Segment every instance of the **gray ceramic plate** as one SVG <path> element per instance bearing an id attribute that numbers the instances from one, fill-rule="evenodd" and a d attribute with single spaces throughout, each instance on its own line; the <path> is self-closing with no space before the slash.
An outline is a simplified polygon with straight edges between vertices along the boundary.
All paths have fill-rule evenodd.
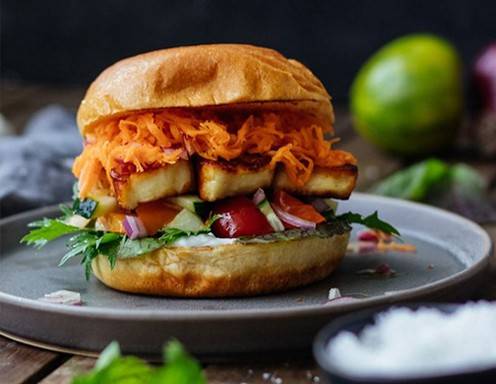
<path id="1" fill-rule="evenodd" d="M 1 250 L 0 267 L 0 330 L 14 336 L 49 345 L 81 351 L 99 351 L 112 340 L 118 340 L 124 352 L 153 358 L 159 355 L 163 343 L 172 337 L 182 340 L 190 351 L 207 360 L 278 353 L 285 354 L 310 351 L 311 343 L 317 331 L 333 317 L 362 308 L 407 301 L 447 299 L 469 293 L 488 261 L 491 245 L 488 235 L 477 225 L 454 214 L 419 204 L 355 193 L 349 201 L 340 204 L 340 211 L 351 210 L 364 214 L 378 210 L 383 218 L 399 227 L 406 242 L 414 243 L 418 250 L 416 254 L 348 255 L 338 270 L 325 281 L 285 293 L 241 299 L 176 299 L 130 295 L 108 289 L 93 278 L 88 284 L 83 278 L 82 268 L 76 263 L 60 268 L 56 266 L 64 250 L 64 240 L 58 241 L 39 251 L 18 244 L 18 240 L 26 231 L 26 224 L 45 215 L 55 215 L 56 209 L 50 208 L 29 212 L 0 221 Z M 66 306 L 43 303 L 35 299 L 61 288 L 81 292 L 84 306 Z M 374 267 L 385 261 L 399 273 L 396 277 L 386 279 L 355 274 L 357 270 Z M 327 303 L 328 290 L 337 286 L 343 294 L 360 294 L 363 299 L 349 303 Z"/>

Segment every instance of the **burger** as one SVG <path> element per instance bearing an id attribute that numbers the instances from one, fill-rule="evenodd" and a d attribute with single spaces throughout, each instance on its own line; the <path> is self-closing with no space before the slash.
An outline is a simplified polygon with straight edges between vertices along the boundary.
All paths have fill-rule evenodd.
<path id="1" fill-rule="evenodd" d="M 67 253 L 62 257 L 61 264 L 80 256 L 87 279 L 92 272 L 106 286 L 125 292 L 182 297 L 219 297 L 252 295 L 290 289 L 324 279 L 334 270 L 345 254 L 352 221 L 394 231 L 374 214 L 365 218 L 351 213 L 335 215 L 336 199 L 348 199 L 355 186 L 357 175 L 357 160 L 351 153 L 333 148 L 338 140 L 332 137 L 334 117 L 329 94 L 316 76 L 302 64 L 270 49 L 246 45 L 220 44 L 183 47 L 154 51 L 122 60 L 103 71 L 89 87 L 77 113 L 77 122 L 85 147 L 72 166 L 76 181 L 72 205 L 61 207 L 62 217 L 34 222 L 33 229 L 21 241 L 38 247 L 63 235 L 70 235 Z"/>

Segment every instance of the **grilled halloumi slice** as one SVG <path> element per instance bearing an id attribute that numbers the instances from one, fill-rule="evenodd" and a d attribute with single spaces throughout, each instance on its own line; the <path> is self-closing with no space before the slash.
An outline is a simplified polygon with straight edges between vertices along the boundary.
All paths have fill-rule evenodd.
<path id="1" fill-rule="evenodd" d="M 208 201 L 213 201 L 230 196 L 254 192 L 259 188 L 265 188 L 270 186 L 272 182 L 274 174 L 274 170 L 270 167 L 270 157 L 255 155 L 246 155 L 241 158 L 229 161 L 214 161 L 203 159 L 199 160 L 198 167 L 198 188 L 201 199 Z"/>
<path id="2" fill-rule="evenodd" d="M 141 173 L 133 173 L 126 179 L 122 181 L 114 180 L 114 188 L 119 205 L 124 208 L 129 209 L 134 209 L 140 202 L 147 202 L 190 192 L 194 186 L 194 174 L 192 165 L 189 160 L 180 160 L 174 164 Z"/>
<path id="3" fill-rule="evenodd" d="M 330 197 L 345 199 L 349 197 L 355 186 L 358 174 L 358 170 L 356 166 L 351 164 L 346 164 L 342 166 L 329 168 L 315 167 L 309 181 L 302 186 L 298 186 L 291 182 L 283 167 L 277 170 L 274 180 L 272 185 L 274 189 L 281 189 L 299 195 L 309 196 Z"/>

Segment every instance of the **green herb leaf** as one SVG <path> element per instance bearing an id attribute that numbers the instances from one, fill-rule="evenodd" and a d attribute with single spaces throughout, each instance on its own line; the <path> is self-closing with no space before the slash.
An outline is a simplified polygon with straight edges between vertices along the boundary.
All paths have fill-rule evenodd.
<path id="1" fill-rule="evenodd" d="M 62 236 L 81 231 L 81 229 L 77 227 L 66 224 L 58 219 L 49 219 L 45 218 L 45 219 L 32 223 L 28 226 L 37 228 L 32 230 L 19 241 L 28 245 L 32 245 L 39 248 L 43 246 L 48 242 L 56 239 Z"/>
<path id="2" fill-rule="evenodd" d="M 211 232 L 211 227 L 215 221 L 219 219 L 221 215 L 212 215 L 205 223 L 205 228 L 198 231 L 185 231 L 181 229 L 175 228 L 167 228 L 163 229 L 162 234 L 159 239 L 162 245 L 167 245 L 172 243 L 182 237 L 194 236 Z"/>
<path id="3" fill-rule="evenodd" d="M 452 165 L 436 159 L 429 159 L 397 172 L 382 181 L 372 189 L 372 193 L 393 197 L 423 202 L 456 212 L 480 223 L 496 221 L 496 205 L 488 192 L 488 182 L 473 168 L 461 163 Z"/>
<path id="4" fill-rule="evenodd" d="M 84 268 L 86 279 L 89 279 L 92 269 L 92 261 L 99 255 L 106 256 L 112 269 L 114 268 L 118 257 L 135 257 L 152 251 L 172 243 L 179 238 L 186 236 L 192 236 L 210 232 L 211 225 L 219 218 L 214 216 L 207 220 L 205 228 L 196 232 L 188 232 L 175 228 L 167 228 L 162 232 L 160 237 L 149 237 L 133 240 L 119 233 L 99 231 L 91 228 L 80 228 L 66 224 L 60 219 L 44 219 L 28 224 L 34 229 L 20 240 L 21 242 L 39 247 L 44 246 L 47 242 L 68 234 L 73 234 L 67 244 L 68 250 L 61 259 L 59 265 L 61 266 L 76 256 L 82 256 L 81 263 Z"/>
<path id="5" fill-rule="evenodd" d="M 121 357 L 121 352 L 120 347 L 118 342 L 112 341 L 101 353 L 95 365 L 95 370 L 100 370 L 105 368 L 109 366 L 113 361 Z"/>
<path id="6" fill-rule="evenodd" d="M 94 368 L 91 372 L 75 377 L 72 382 L 74 384 L 104 384 L 119 383 L 142 384 L 205 384 L 206 382 L 200 364 L 189 355 L 187 353 L 179 342 L 173 341 L 168 344 L 164 350 L 164 363 L 161 367 L 156 367 L 149 365 L 142 360 L 132 356 L 124 357 L 121 356 L 119 345 L 114 341 L 103 351 Z"/>
<path id="7" fill-rule="evenodd" d="M 74 384 L 111 384 L 115 383 L 138 384 L 148 384 L 151 382 L 153 373 L 153 367 L 152 367 L 142 360 L 135 357 L 118 357 L 112 361 L 105 367 L 101 369 L 95 369 L 89 373 L 75 377 L 72 382 Z"/>
<path id="8" fill-rule="evenodd" d="M 64 220 L 69 218 L 74 215 L 72 208 L 64 204 L 60 204 L 59 207 L 59 208 L 62 213 L 62 217 Z"/>
<path id="9" fill-rule="evenodd" d="M 372 189 L 372 193 L 387 196 L 417 201 L 422 201 L 426 199 L 434 186 L 444 183 L 449 176 L 449 166 L 445 163 L 436 159 L 429 159 L 397 172 L 385 179 Z"/>
<path id="10" fill-rule="evenodd" d="M 398 230 L 390 224 L 380 219 L 376 210 L 374 213 L 368 216 L 364 217 L 359 214 L 350 212 L 335 216 L 335 220 L 341 220 L 346 222 L 349 224 L 355 223 L 357 224 L 361 224 L 371 229 L 379 230 L 386 233 L 401 236 Z"/>
<path id="11" fill-rule="evenodd" d="M 69 250 L 67 251 L 59 262 L 59 266 L 63 266 L 67 261 L 74 257 L 84 253 L 84 251 L 90 246 L 94 246 L 94 241 L 93 244 L 89 241 L 88 237 L 93 235 L 82 232 L 72 237 L 69 241 L 67 245 Z"/>
<path id="12" fill-rule="evenodd" d="M 122 240 L 118 250 L 118 255 L 123 258 L 132 257 L 138 256 L 152 251 L 157 249 L 163 246 L 163 242 L 159 239 L 151 237 L 131 240 L 125 236 Z"/>
<path id="13" fill-rule="evenodd" d="M 86 280 L 89 280 L 91 275 L 92 269 L 92 263 L 93 259 L 97 257 L 98 253 L 97 249 L 94 247 L 89 247 L 84 250 L 83 254 L 83 258 L 81 262 L 84 268 L 84 271 Z"/>
<path id="14" fill-rule="evenodd" d="M 200 364 L 189 356 L 180 343 L 176 341 L 171 341 L 164 349 L 164 359 L 166 363 L 163 367 L 160 367 L 152 378 L 151 383 L 154 384 L 170 383 L 179 384 L 203 384 L 205 381 Z"/>
<path id="15" fill-rule="evenodd" d="M 160 238 L 159 239 L 162 244 L 166 245 L 170 244 L 174 242 L 178 239 L 185 236 L 188 236 L 192 235 L 192 232 L 187 232 L 183 230 L 175 228 L 168 228 L 164 229 Z"/>

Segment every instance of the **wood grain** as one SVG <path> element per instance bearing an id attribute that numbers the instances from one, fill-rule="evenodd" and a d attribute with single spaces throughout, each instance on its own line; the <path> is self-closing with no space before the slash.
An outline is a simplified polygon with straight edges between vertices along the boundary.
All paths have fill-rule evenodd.
<path id="1" fill-rule="evenodd" d="M 315 363 L 309 360 L 303 361 L 290 361 L 282 363 L 268 364 L 230 364 L 210 365 L 205 368 L 205 373 L 209 384 L 238 384 L 242 383 L 251 384 L 294 384 L 317 383 L 322 381 Z"/>
<path id="2" fill-rule="evenodd" d="M 84 373 L 92 369 L 95 363 L 96 359 L 85 357 L 78 356 L 74 356 L 60 366 L 41 381 L 40 384 L 67 384 L 71 383 L 73 377 L 79 374 Z"/>
<path id="3" fill-rule="evenodd" d="M 38 382 L 41 377 L 50 372 L 61 364 L 66 359 L 63 355 L 26 346 L 0 337 L 0 383 L 10 384 L 31 383 Z"/>

